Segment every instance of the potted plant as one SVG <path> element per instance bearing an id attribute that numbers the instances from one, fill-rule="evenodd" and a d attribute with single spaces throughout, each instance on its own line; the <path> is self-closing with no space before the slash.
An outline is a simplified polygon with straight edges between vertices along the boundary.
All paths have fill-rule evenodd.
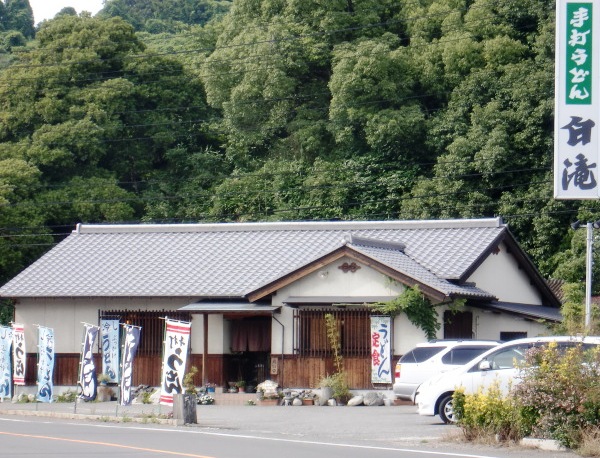
<path id="1" fill-rule="evenodd" d="M 107 374 L 106 373 L 102 373 L 97 376 L 97 379 L 101 386 L 102 385 L 106 385 L 111 381 L 111 377 Z"/>
<path id="2" fill-rule="evenodd" d="M 244 380 L 240 380 L 236 382 L 236 386 L 238 389 L 238 390 L 240 393 L 244 393 L 245 391 L 246 383 Z"/>
<path id="3" fill-rule="evenodd" d="M 215 393 L 216 389 L 216 384 L 210 382 L 206 384 L 206 393 Z"/>
<path id="4" fill-rule="evenodd" d="M 302 401 L 303 405 L 314 405 L 316 396 L 311 390 L 307 390 L 302 392 L 299 397 Z"/>

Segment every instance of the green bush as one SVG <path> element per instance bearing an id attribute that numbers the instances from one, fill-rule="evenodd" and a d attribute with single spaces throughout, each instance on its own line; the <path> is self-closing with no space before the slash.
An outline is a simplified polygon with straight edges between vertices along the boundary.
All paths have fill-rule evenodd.
<path id="1" fill-rule="evenodd" d="M 66 390 L 66 391 L 56 396 L 55 401 L 55 402 L 66 403 L 71 403 L 76 401 L 77 397 L 77 392 L 72 390 Z"/>
<path id="2" fill-rule="evenodd" d="M 459 389 L 454 396 L 454 407 L 458 422 L 468 440 L 489 437 L 502 440 L 517 440 L 529 434 L 538 438 L 553 439 L 570 448 L 579 448 L 585 445 L 586 440 L 598 441 L 598 426 L 600 422 L 600 349 L 585 349 L 580 345 L 566 349 L 559 349 L 555 343 L 531 349 L 527 353 L 519 375 L 521 382 L 514 387 L 508 396 L 503 396 L 497 384 L 469 396 Z"/>
<path id="3" fill-rule="evenodd" d="M 582 433 L 597 427 L 600 422 L 600 349 L 585 349 L 580 345 L 561 351 L 556 345 L 552 345 L 534 349 L 528 352 L 522 372 L 523 381 L 515 387 L 514 394 L 518 399 L 524 415 L 528 415 L 531 422 L 531 431 L 536 437 L 553 439 L 570 448 L 577 448 L 582 440 Z"/>
<path id="4" fill-rule="evenodd" d="M 503 396 L 498 383 L 494 383 L 486 390 L 481 389 L 476 394 L 466 395 L 462 389 L 456 391 L 453 398 L 453 404 L 458 420 L 458 424 L 469 441 L 490 436 L 502 441 L 516 441 L 523 437 L 526 428 L 523 422 L 519 406 L 513 398 Z"/>

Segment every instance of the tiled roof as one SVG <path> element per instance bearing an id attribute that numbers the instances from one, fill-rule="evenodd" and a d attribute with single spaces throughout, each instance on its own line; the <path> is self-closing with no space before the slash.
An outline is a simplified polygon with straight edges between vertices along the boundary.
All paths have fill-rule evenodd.
<path id="1" fill-rule="evenodd" d="M 391 268 L 412 278 L 423 284 L 443 293 L 447 296 L 459 295 L 465 297 L 475 297 L 483 299 L 494 299 L 493 295 L 474 286 L 466 285 L 458 285 L 450 282 L 444 278 L 441 278 L 425 268 L 401 251 L 376 247 L 362 246 L 354 246 L 356 250 L 363 253 L 372 258 L 377 260 Z"/>
<path id="2" fill-rule="evenodd" d="M 501 219 L 353 222 L 245 223 L 161 225 L 81 225 L 64 240 L 0 289 L 0 295 L 6 297 L 151 296 L 242 297 L 268 282 L 293 271 L 349 243 L 352 237 L 359 237 L 354 248 L 437 289 L 443 292 L 479 295 L 486 293 L 471 287 L 459 287 L 449 282 L 460 278 L 507 230 Z M 383 242 L 382 247 L 360 245 L 360 237 Z M 401 244 L 404 250 L 384 248 L 385 243 Z"/>

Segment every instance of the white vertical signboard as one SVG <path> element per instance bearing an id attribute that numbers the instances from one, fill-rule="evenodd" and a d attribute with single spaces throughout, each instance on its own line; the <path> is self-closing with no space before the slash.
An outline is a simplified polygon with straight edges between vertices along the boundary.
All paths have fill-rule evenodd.
<path id="1" fill-rule="evenodd" d="M 599 197 L 598 174 L 598 158 L 600 120 L 599 113 L 599 55 L 600 47 L 598 43 L 600 36 L 598 25 L 600 18 L 600 12 L 594 10 L 594 3 L 590 1 L 557 0 L 556 66 L 555 83 L 555 129 L 554 140 L 555 144 L 554 165 L 554 197 L 560 199 L 593 199 Z"/>
<path id="2" fill-rule="evenodd" d="M 101 336 L 102 358 L 102 372 L 109 377 L 108 383 L 118 383 L 119 379 L 119 362 L 120 354 L 119 341 L 120 323 L 118 319 L 101 319 Z"/>
<path id="3" fill-rule="evenodd" d="M 388 316 L 371 316 L 371 383 L 392 383 L 391 368 L 391 318 Z"/>

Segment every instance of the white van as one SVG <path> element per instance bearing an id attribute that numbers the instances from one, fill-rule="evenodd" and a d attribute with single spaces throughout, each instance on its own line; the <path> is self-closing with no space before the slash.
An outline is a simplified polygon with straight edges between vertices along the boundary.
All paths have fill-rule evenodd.
<path id="1" fill-rule="evenodd" d="M 526 351 L 531 348 L 553 342 L 557 342 L 559 346 L 564 348 L 581 344 L 585 347 L 592 347 L 600 344 L 600 337 L 550 336 L 546 337 L 527 338 L 510 341 L 500 345 L 482 354 L 463 366 L 443 374 L 437 375 L 427 380 L 418 387 L 415 394 L 415 402 L 418 406 L 417 412 L 421 415 L 438 416 L 446 423 L 452 423 L 456 421 L 454 414 L 452 402 L 452 396 L 457 387 L 462 387 L 467 395 L 477 392 L 481 388 L 485 389 L 497 380 L 503 393 L 508 393 L 509 387 L 519 382 L 518 375 L 519 370 L 518 365 L 524 360 Z"/>

